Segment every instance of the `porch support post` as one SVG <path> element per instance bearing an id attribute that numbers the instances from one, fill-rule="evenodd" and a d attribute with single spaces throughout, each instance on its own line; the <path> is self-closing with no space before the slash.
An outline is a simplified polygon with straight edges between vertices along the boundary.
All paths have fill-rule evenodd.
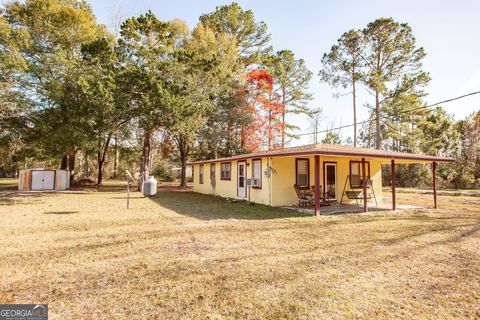
<path id="1" fill-rule="evenodd" d="M 434 161 L 432 164 L 432 180 L 433 192 L 434 204 L 434 208 L 437 209 L 437 202 L 436 185 L 436 171 L 437 163 Z"/>
<path id="2" fill-rule="evenodd" d="M 363 210 L 365 213 L 368 212 L 367 199 L 367 195 L 366 190 L 367 190 L 366 171 L 365 158 L 362 158 L 362 174 L 363 196 L 363 200 L 364 210 Z M 373 187 L 372 185 L 371 187 Z"/>
<path id="3" fill-rule="evenodd" d="M 391 178 L 392 184 L 392 210 L 396 211 L 396 180 L 395 165 L 395 161 L 393 158 L 391 161 L 391 168 L 392 180 Z"/>
<path id="4" fill-rule="evenodd" d="M 315 182 L 314 189 L 314 196 L 315 212 L 315 216 L 320 216 L 320 185 L 319 187 L 320 181 L 320 156 L 315 154 L 314 159 L 314 184 Z"/>

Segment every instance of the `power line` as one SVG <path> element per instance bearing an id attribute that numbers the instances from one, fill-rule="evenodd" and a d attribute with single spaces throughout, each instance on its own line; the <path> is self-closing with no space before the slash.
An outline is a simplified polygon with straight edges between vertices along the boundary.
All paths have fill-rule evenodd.
<path id="1" fill-rule="evenodd" d="M 406 113 L 422 109 L 429 108 L 442 104 L 447 103 L 464 98 L 470 96 L 475 95 L 480 93 L 480 90 L 470 93 L 466 94 L 453 98 L 434 103 L 435 104 L 426 105 L 418 107 L 417 107 L 407 110 L 400 111 L 399 113 Z M 304 133 L 296 134 L 296 136 L 303 136 L 317 134 L 322 133 L 326 133 L 330 132 L 334 130 L 338 130 L 355 126 L 356 125 L 360 125 L 371 122 L 376 121 L 376 117 L 372 119 L 366 120 L 359 122 L 351 124 L 323 130 L 311 132 L 309 133 Z"/>
<path id="2" fill-rule="evenodd" d="M 367 123 L 375 120 L 376 118 L 375 119 L 371 119 L 360 122 L 359 122 L 352 124 L 336 127 L 334 128 L 317 131 L 316 131 L 309 133 L 304 133 L 296 134 L 296 136 L 313 135 L 311 134 L 320 133 L 326 133 L 330 132 L 334 130 L 344 129 L 345 128 L 352 127 L 356 124 L 357 125 Z"/>
<path id="3" fill-rule="evenodd" d="M 429 108 L 442 104 L 450 102 L 457 100 L 480 93 L 480 91 L 476 91 L 468 94 L 463 95 L 453 98 L 441 101 L 430 105 L 426 105 L 417 107 L 407 110 L 402 111 L 399 113 L 406 113 L 418 110 L 425 108 Z"/>

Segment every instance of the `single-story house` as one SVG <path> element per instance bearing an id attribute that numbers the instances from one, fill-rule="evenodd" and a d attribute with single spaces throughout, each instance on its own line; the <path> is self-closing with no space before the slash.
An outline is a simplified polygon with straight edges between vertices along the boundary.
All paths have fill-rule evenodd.
<path id="1" fill-rule="evenodd" d="M 330 199 L 340 202 L 361 200 L 364 206 L 364 211 L 368 210 L 368 201 L 382 201 L 382 164 L 389 164 L 392 169 L 392 207 L 395 211 L 395 164 L 422 164 L 431 163 L 434 178 L 437 164 L 441 162 L 446 163 L 453 162 L 454 158 L 386 151 L 337 145 L 315 144 L 240 155 L 224 158 L 193 162 L 193 192 L 216 195 L 223 197 L 248 200 L 252 202 L 273 206 L 291 206 L 298 203 L 298 188 L 311 190 L 314 198 L 315 215 L 320 215 L 320 202 L 327 193 Z M 434 207 L 436 208 L 436 192 L 435 179 L 433 179 Z M 355 199 L 355 195 L 359 195 L 360 199 Z"/>

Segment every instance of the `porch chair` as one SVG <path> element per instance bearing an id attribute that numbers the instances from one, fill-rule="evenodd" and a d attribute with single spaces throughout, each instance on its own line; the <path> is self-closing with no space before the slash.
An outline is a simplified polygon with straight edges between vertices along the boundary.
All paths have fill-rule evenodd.
<path id="1" fill-rule="evenodd" d="M 296 184 L 294 184 L 294 188 L 296 192 L 298 199 L 299 202 L 298 203 L 299 207 L 307 207 L 313 205 L 313 198 L 311 193 L 310 193 L 308 188 L 303 188 L 299 186 Z"/>
<path id="2" fill-rule="evenodd" d="M 330 196 L 328 192 L 322 192 L 322 185 L 319 185 L 320 195 L 320 202 L 321 206 L 327 206 L 331 205 L 332 201 L 333 203 L 334 201 Z M 311 189 L 314 196 L 315 190 L 315 186 L 312 186 Z"/>

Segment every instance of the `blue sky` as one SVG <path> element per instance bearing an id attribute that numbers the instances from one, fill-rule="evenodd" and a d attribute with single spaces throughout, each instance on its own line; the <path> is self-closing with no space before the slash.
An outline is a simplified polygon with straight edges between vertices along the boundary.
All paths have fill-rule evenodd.
<path id="1" fill-rule="evenodd" d="M 323 107 L 322 130 L 334 126 L 347 125 L 353 122 L 351 107 L 351 95 L 346 95 L 336 99 L 333 95 L 338 91 L 325 84 L 320 83 L 317 75 L 321 66 L 320 60 L 342 33 L 353 28 L 363 28 L 370 22 L 380 17 L 392 17 L 399 22 L 406 22 L 411 26 L 418 45 L 423 47 L 428 55 L 424 60 L 424 69 L 430 73 L 432 79 L 426 90 L 429 95 L 424 99 L 429 104 L 471 92 L 480 90 L 480 1 L 471 0 L 443 1 L 414 1 L 410 0 L 394 1 L 325 1 L 303 0 L 290 1 L 259 0 L 255 1 L 236 1 L 245 9 L 252 9 L 257 19 L 265 21 L 272 36 L 272 44 L 275 50 L 290 49 L 300 58 L 305 59 L 307 66 L 314 74 L 310 87 L 315 99 L 310 102 L 310 108 Z M 229 3 L 232 1 L 196 1 L 192 0 L 160 1 L 95 0 L 90 2 L 99 22 L 111 26 L 117 9 L 124 18 L 140 14 L 150 9 L 162 20 L 181 19 L 186 21 L 192 29 L 201 14 L 213 11 L 216 6 Z M 443 105 L 457 119 L 463 118 L 475 111 L 480 110 L 480 94 Z M 292 117 L 288 119 L 302 128 L 297 133 L 310 132 L 308 119 L 304 117 Z M 373 103 L 373 97 L 362 91 L 357 104 Z M 368 117 L 368 108 L 359 107 L 358 122 Z M 300 140 L 292 141 L 291 145 L 310 143 L 312 137 L 304 136 Z M 352 134 L 350 129 L 344 129 L 340 132 L 344 138 Z"/>

